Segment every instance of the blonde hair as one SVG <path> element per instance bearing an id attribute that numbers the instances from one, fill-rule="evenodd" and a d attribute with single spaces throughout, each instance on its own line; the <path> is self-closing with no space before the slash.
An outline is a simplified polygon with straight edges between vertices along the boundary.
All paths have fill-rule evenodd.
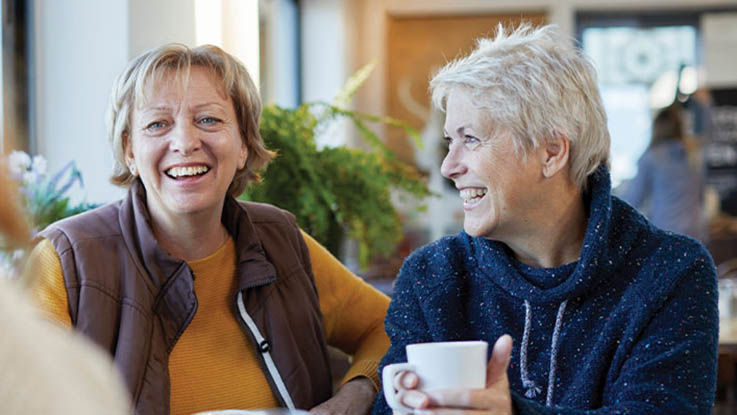
<path id="1" fill-rule="evenodd" d="M 176 78 L 185 88 L 190 69 L 194 66 L 206 68 L 213 72 L 221 81 L 222 89 L 233 102 L 241 136 L 248 149 L 248 155 L 245 167 L 236 171 L 228 190 L 228 194 L 235 197 L 242 193 L 250 181 L 260 181 L 259 171 L 274 157 L 274 153 L 266 149 L 259 132 L 261 101 L 257 90 L 244 65 L 235 58 L 216 46 L 208 45 L 191 48 L 181 44 L 168 44 L 144 53 L 131 61 L 113 84 L 107 115 L 107 131 L 114 158 L 113 174 L 110 180 L 114 184 L 127 187 L 136 179 L 128 169 L 125 159 L 126 140 L 130 133 L 132 109 L 144 101 L 146 88 L 150 84 L 160 82 L 165 75 L 174 74 Z"/>
<path id="2" fill-rule="evenodd" d="M 448 63 L 435 74 L 429 84 L 434 105 L 444 111 L 448 96 L 453 89 L 460 88 L 470 92 L 475 105 L 488 110 L 492 122 L 513 134 L 516 153 L 523 156 L 557 134 L 568 137 L 571 144 L 570 161 L 572 181 L 585 190 L 588 176 L 601 164 L 609 165 L 610 140 L 606 117 L 597 86 L 595 69 L 579 48 L 573 47 L 568 39 L 561 38 L 553 25 L 534 28 L 526 22 L 515 29 L 506 29 L 500 23 L 495 37 L 478 39 L 475 49 L 468 55 Z"/>

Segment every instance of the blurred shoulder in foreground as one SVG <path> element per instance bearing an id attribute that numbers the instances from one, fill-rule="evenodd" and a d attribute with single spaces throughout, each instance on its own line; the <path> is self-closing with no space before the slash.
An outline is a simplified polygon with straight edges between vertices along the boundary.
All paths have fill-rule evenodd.
<path id="1" fill-rule="evenodd" d="M 112 361 L 87 340 L 41 317 L 31 303 L 19 280 L 8 276 L 0 268 L 0 358 L 0 414 L 73 414 L 77 415 L 106 414 L 122 415 L 131 413 L 127 394 Z M 0 208 L 0 237 L 11 246 L 18 247 L 27 244 L 29 231 L 17 207 L 12 201 L 17 193 L 4 172 L 0 170 L 0 199 L 5 201 Z"/>

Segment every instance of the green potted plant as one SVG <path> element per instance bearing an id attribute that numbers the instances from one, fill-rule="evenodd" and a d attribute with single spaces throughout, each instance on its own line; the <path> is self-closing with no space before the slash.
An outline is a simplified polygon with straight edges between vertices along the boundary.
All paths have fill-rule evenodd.
<path id="1" fill-rule="evenodd" d="M 369 64 L 350 79 L 333 104 L 321 103 L 304 103 L 294 110 L 268 105 L 263 108 L 260 132 L 268 148 L 277 152 L 277 156 L 263 174 L 263 182 L 249 186 L 241 198 L 274 204 L 295 214 L 301 227 L 338 257 L 344 236 L 354 239 L 358 242 L 359 262 L 363 268 L 367 267 L 373 255 L 386 255 L 392 253 L 395 246 L 402 238 L 402 225 L 399 213 L 392 202 L 393 193 L 413 197 L 419 200 L 431 195 L 423 177 L 413 166 L 401 162 L 368 127 L 368 123 L 382 123 L 403 129 L 419 143 L 419 134 L 412 127 L 395 119 L 360 113 L 343 108 L 340 104 L 347 103 L 374 66 Z M 347 118 L 353 122 L 361 136 L 373 151 L 344 147 L 318 147 L 314 138 L 323 127 L 339 118 Z"/>

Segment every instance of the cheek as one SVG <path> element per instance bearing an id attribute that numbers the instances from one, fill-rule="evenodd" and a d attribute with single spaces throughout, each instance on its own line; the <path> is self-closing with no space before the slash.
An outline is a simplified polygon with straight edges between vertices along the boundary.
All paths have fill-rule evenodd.
<path id="1" fill-rule="evenodd" d="M 154 163 L 157 156 L 157 149 L 150 145 L 143 144 L 139 141 L 132 146 L 133 153 L 136 160 L 139 165 L 143 163 L 147 165 L 147 167 L 154 167 L 148 165 Z"/>

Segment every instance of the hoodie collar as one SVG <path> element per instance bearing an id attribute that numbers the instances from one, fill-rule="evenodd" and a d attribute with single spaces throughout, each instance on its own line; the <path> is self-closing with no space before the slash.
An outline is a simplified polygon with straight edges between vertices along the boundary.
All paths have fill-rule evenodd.
<path id="1" fill-rule="evenodd" d="M 597 283 L 608 277 L 622 254 L 622 246 L 617 250 L 611 249 L 610 231 L 612 218 L 611 188 L 609 170 L 604 166 L 599 166 L 588 178 L 588 191 L 584 195 L 585 201 L 588 211 L 588 222 L 580 256 L 575 268 L 564 281 L 550 288 L 539 287 L 526 280 L 519 272 L 512 261 L 504 244 L 500 242 L 480 237 L 472 238 L 472 243 L 477 253 L 475 257 L 478 262 L 477 267 L 487 277 L 515 297 L 535 303 L 559 303 L 573 297 L 580 296 Z"/>

